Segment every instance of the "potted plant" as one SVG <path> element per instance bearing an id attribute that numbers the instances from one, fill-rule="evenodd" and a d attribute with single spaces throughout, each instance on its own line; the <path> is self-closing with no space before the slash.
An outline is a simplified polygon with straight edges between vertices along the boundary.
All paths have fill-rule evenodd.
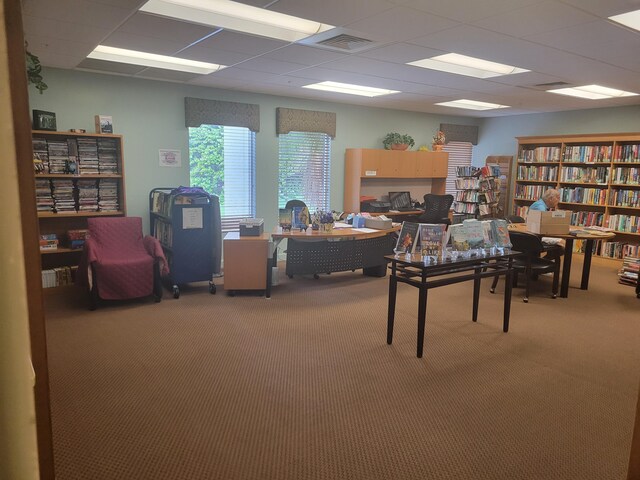
<path id="1" fill-rule="evenodd" d="M 26 49 L 27 45 L 25 43 L 25 58 L 26 62 L 28 83 L 30 84 L 34 84 L 41 94 L 48 88 L 48 84 L 44 83 L 43 78 L 41 74 L 42 67 L 39 58 L 31 53 Z"/>
<path id="2" fill-rule="evenodd" d="M 385 149 L 398 150 L 405 150 L 415 145 L 414 139 L 410 135 L 406 134 L 401 134 L 394 132 L 386 134 L 383 140 L 383 145 Z"/>

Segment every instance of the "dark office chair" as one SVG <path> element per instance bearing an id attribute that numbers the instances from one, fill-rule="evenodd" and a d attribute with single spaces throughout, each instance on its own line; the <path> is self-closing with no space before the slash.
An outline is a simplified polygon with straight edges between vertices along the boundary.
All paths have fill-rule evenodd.
<path id="1" fill-rule="evenodd" d="M 564 248 L 562 245 L 554 244 L 545 244 L 543 241 L 544 249 L 543 251 L 548 259 L 558 258 L 564 255 Z M 507 222 L 511 224 L 522 223 L 526 223 L 526 221 L 523 217 L 516 215 L 511 215 L 506 217 Z"/>
<path id="2" fill-rule="evenodd" d="M 449 194 L 443 195 L 433 194 L 429 193 L 424 195 L 424 213 L 404 219 L 407 221 L 421 223 L 441 224 L 450 225 L 451 221 L 449 218 L 449 211 L 454 200 L 454 196 Z"/>
<path id="3" fill-rule="evenodd" d="M 524 253 L 513 260 L 513 265 L 515 272 L 515 276 L 512 283 L 517 287 L 517 279 L 519 273 L 523 273 L 525 277 L 525 294 L 523 298 L 524 303 L 528 303 L 530 285 L 530 281 L 534 276 L 547 273 L 553 273 L 552 288 L 552 298 L 556 298 L 558 291 L 560 263 L 558 256 L 552 259 L 545 257 L 540 257 L 540 253 L 544 251 L 544 246 L 539 237 L 533 234 L 522 232 L 510 231 L 510 240 L 513 246 L 513 250 Z M 494 294 L 499 277 L 495 276 L 490 291 Z"/>

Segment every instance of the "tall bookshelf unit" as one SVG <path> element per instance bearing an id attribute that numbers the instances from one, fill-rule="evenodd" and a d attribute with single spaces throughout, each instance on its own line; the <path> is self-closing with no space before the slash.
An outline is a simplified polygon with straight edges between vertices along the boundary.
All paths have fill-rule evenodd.
<path id="1" fill-rule="evenodd" d="M 600 226 L 614 229 L 616 236 L 615 240 L 598 242 L 596 254 L 604 257 L 621 258 L 627 255 L 638 255 L 640 239 L 640 133 L 604 134 L 538 137 L 517 137 L 518 145 L 514 194 L 514 214 L 526 217 L 529 205 L 539 198 L 547 188 L 557 188 L 561 195 L 559 208 L 572 211 L 571 225 L 580 226 Z"/>
<path id="2" fill-rule="evenodd" d="M 454 206 L 454 212 L 467 218 L 498 217 L 498 211 L 500 192 L 500 165 L 488 164 L 483 167 L 463 166 L 457 167 L 456 174 L 456 194 Z"/>
<path id="3" fill-rule="evenodd" d="M 58 241 L 57 249 L 41 250 L 41 263 L 43 271 L 49 272 L 46 286 L 59 286 L 69 283 L 75 274 L 82 248 L 73 248 L 68 234 L 69 230 L 83 230 L 87 228 L 87 218 L 101 216 L 126 216 L 123 152 L 123 140 L 121 135 L 62 132 L 33 130 L 32 135 L 34 156 L 36 195 L 40 237 L 55 236 Z"/>

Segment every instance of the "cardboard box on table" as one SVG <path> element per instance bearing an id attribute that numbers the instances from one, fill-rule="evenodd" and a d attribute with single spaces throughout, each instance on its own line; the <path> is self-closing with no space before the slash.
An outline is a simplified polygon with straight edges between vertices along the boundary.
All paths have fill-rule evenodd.
<path id="1" fill-rule="evenodd" d="M 569 228 L 571 216 L 571 211 L 560 210 L 552 211 L 544 211 L 530 210 L 527 215 L 527 230 L 531 232 L 539 234 L 558 235 L 569 234 Z"/>

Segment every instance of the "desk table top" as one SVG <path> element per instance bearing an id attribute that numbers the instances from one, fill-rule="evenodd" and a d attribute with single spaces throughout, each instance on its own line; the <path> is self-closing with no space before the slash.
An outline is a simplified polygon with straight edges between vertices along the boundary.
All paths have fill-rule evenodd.
<path id="1" fill-rule="evenodd" d="M 569 238 L 576 239 L 601 239 L 605 240 L 615 237 L 615 232 L 595 231 L 591 232 L 585 231 L 584 227 L 569 226 L 570 233 L 566 234 L 555 234 L 545 233 L 541 234 L 529 231 L 524 223 L 516 223 L 514 224 L 508 224 L 508 230 L 518 231 L 526 233 L 530 233 L 542 237 L 560 238 L 565 239 Z"/>
<path id="2" fill-rule="evenodd" d="M 298 240 L 340 239 L 359 239 L 374 238 L 386 235 L 400 230 L 401 226 L 397 226 L 390 229 L 385 229 L 379 230 L 367 228 L 335 228 L 330 232 L 314 230 L 310 227 L 302 231 L 295 229 L 288 231 L 282 231 L 282 227 L 276 227 L 272 233 L 272 238 L 277 239 L 285 239 L 290 238 Z"/>

